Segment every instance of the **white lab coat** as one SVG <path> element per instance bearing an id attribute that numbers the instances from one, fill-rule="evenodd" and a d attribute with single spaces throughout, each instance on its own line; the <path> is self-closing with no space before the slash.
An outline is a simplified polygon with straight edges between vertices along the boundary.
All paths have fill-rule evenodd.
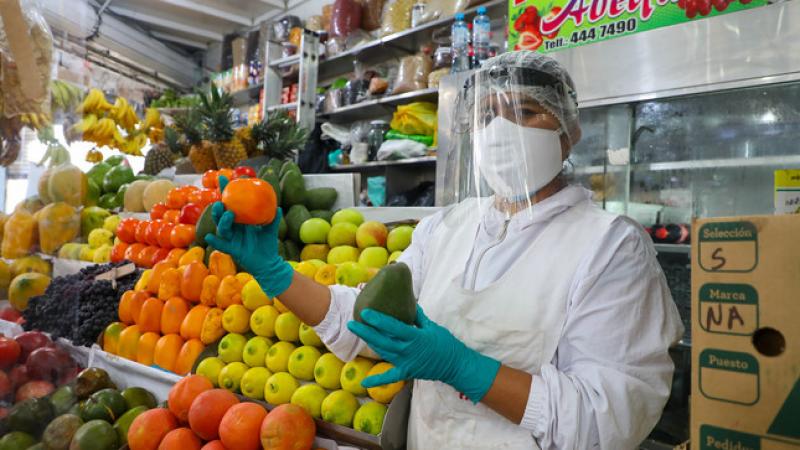
<path id="1" fill-rule="evenodd" d="M 519 426 L 530 431 L 542 449 L 582 449 L 597 448 L 614 450 L 635 448 L 657 421 L 670 392 L 673 364 L 666 350 L 682 336 L 683 328 L 650 240 L 639 225 L 620 216 L 610 226 L 607 233 L 596 237 L 599 245 L 579 265 L 570 289 L 563 334 L 551 363 L 543 365 L 538 373 L 534 373 L 525 413 Z M 497 243 L 505 223 L 501 214 L 488 215 L 483 219 L 466 266 L 463 287 L 481 289 L 504 274 L 554 217 L 587 198 L 591 194 L 581 187 L 570 186 L 534 206 L 532 214 L 518 214 L 509 222 L 506 238 Z M 346 328 L 358 290 L 333 285 L 330 311 L 315 329 L 327 346 L 343 360 L 349 360 L 363 350 L 365 344 Z M 442 221 L 440 213 L 421 221 L 414 233 L 411 245 L 399 259 L 411 267 L 416 295 L 428 271 L 423 255 L 430 244 L 427 240 Z M 485 252 L 478 267 L 476 255 Z"/>

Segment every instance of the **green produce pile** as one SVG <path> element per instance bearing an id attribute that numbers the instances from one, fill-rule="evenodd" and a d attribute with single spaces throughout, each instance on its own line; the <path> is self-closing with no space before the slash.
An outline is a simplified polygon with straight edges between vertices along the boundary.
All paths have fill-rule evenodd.
<path id="1" fill-rule="evenodd" d="M 150 107 L 157 108 L 184 108 L 195 107 L 199 105 L 199 98 L 195 95 L 189 95 L 179 96 L 175 90 L 167 89 L 160 98 L 154 100 L 150 103 Z"/>
<path id="2" fill-rule="evenodd" d="M 114 155 L 94 165 L 86 174 L 88 179 L 87 205 L 96 205 L 102 208 L 112 210 L 121 208 L 124 203 L 125 192 L 129 184 L 140 179 L 150 179 L 151 177 L 144 175 L 135 176 L 127 160 L 122 155 Z"/>

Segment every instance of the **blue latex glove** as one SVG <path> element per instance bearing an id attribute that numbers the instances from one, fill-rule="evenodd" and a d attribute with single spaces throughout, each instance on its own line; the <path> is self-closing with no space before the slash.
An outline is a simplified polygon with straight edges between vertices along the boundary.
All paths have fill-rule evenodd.
<path id="1" fill-rule="evenodd" d="M 361 382 L 365 388 L 373 387 L 409 379 L 437 380 L 448 384 L 467 396 L 474 403 L 479 402 L 489 390 L 499 370 L 500 362 L 469 348 L 445 328 L 428 319 L 418 304 L 417 309 L 416 326 L 411 326 L 392 317 L 367 308 L 361 312 L 362 323 L 351 320 L 348 324 L 348 329 L 361 338 L 386 361 L 392 363 L 395 367 L 384 373 L 368 377 Z"/>
<path id="2" fill-rule="evenodd" d="M 235 216 L 232 211 L 226 211 L 222 202 L 216 202 L 212 207 L 212 218 L 216 224 L 217 228 L 216 234 L 206 234 L 205 239 L 213 248 L 230 255 L 237 263 L 243 269 L 254 277 L 264 292 L 271 298 L 282 294 L 291 284 L 294 272 L 292 268 L 278 253 L 278 230 L 282 215 L 282 210 L 278 208 L 275 218 L 270 224 L 261 226 L 238 224 L 234 223 Z M 220 190 L 224 190 L 228 182 L 227 177 L 221 176 L 219 180 Z"/>

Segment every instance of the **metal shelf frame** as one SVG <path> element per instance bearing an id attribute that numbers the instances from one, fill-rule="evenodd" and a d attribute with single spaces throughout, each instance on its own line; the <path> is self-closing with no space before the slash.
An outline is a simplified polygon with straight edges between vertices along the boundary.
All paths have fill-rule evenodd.
<path id="1" fill-rule="evenodd" d="M 427 164 L 436 163 L 437 157 L 435 156 L 422 156 L 424 157 L 409 158 L 398 160 L 377 161 L 360 164 L 353 164 L 330 167 L 332 171 L 341 172 L 346 172 L 363 171 L 373 169 L 398 166 L 404 166 L 416 164 Z"/>
<path id="2" fill-rule="evenodd" d="M 373 99 L 369 99 L 359 103 L 342 107 L 332 112 L 316 114 L 318 118 L 323 118 L 332 121 L 348 121 L 371 118 L 391 112 L 393 107 L 413 101 L 432 101 L 434 102 L 438 100 L 438 89 L 434 88 L 429 88 L 395 95 L 390 95 Z"/>

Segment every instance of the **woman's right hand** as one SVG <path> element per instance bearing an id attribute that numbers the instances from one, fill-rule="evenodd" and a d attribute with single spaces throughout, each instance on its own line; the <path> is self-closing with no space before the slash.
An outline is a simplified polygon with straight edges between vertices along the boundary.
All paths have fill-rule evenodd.
<path id="1" fill-rule="evenodd" d="M 205 241 L 215 249 L 230 255 L 242 269 L 251 274 L 258 282 L 263 291 L 272 298 L 281 294 L 291 285 L 294 272 L 292 268 L 278 253 L 278 229 L 282 216 L 282 210 L 278 207 L 274 220 L 269 224 L 260 226 L 239 224 L 235 223 L 235 214 L 231 211 L 227 211 L 221 201 L 212 204 L 212 216 L 217 228 L 216 234 L 206 234 Z M 219 177 L 220 192 L 224 190 L 228 182 L 226 177 Z"/>

